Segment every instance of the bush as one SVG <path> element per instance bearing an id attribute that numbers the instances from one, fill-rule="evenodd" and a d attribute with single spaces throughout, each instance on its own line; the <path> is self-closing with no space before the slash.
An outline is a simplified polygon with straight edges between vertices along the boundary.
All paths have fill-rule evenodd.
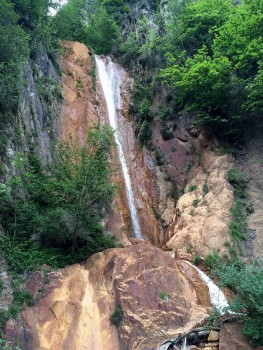
<path id="1" fill-rule="evenodd" d="M 161 166 L 165 164 L 165 160 L 164 155 L 160 148 L 157 148 L 155 151 L 155 155 L 156 161 L 158 166 Z"/>
<path id="2" fill-rule="evenodd" d="M 232 311 L 244 314 L 243 320 L 244 322 L 243 333 L 249 337 L 255 345 L 263 345 L 263 310 L 262 306 L 263 294 L 263 261 L 256 261 L 250 264 L 246 264 L 240 261 L 236 261 L 227 265 L 222 263 L 213 270 L 213 273 L 220 278 L 223 287 L 228 287 L 235 291 L 237 296 L 234 301 L 230 306 Z"/>
<path id="3" fill-rule="evenodd" d="M 193 207 L 196 208 L 200 202 L 200 200 L 199 199 L 195 199 L 193 202 Z"/>
<path id="4" fill-rule="evenodd" d="M 196 185 L 190 185 L 188 189 L 188 192 L 193 192 L 194 191 L 199 187 Z"/>
<path id="5" fill-rule="evenodd" d="M 121 325 L 123 317 L 123 312 L 120 304 L 116 304 L 115 309 L 111 316 L 110 317 L 110 322 L 117 327 L 119 327 Z"/>
<path id="6" fill-rule="evenodd" d="M 207 267 L 211 268 L 215 268 L 219 263 L 220 261 L 219 257 L 217 253 L 212 253 L 214 254 L 209 254 L 205 257 L 205 261 L 204 261 L 207 266 Z"/>
<path id="7" fill-rule="evenodd" d="M 1 247 L 10 268 L 18 273 L 34 269 L 45 263 L 55 266 L 60 266 L 66 263 L 72 263 L 75 259 L 86 258 L 94 252 L 115 246 L 114 239 L 110 236 L 105 236 L 100 223 L 105 213 L 110 207 L 115 188 L 110 179 L 114 169 L 109 162 L 109 154 L 112 143 L 112 130 L 107 127 L 99 129 L 94 129 L 89 132 L 86 145 L 80 146 L 72 141 L 60 143 L 54 152 L 53 168 L 48 171 L 42 168 L 38 159 L 33 156 L 29 157 L 30 165 L 28 171 L 17 169 L 17 173 L 22 172 L 19 176 L 12 178 L 6 187 L 2 186 L 0 200 L 0 211 L 3 228 L 7 234 L 1 237 L 2 241 Z M 35 243 L 31 238 L 33 234 L 40 244 L 41 250 L 37 248 Z M 26 190 L 27 196 L 23 195 Z"/>
<path id="8" fill-rule="evenodd" d="M 145 119 L 139 129 L 138 135 L 138 139 L 141 144 L 148 144 L 151 139 L 152 135 L 151 124 L 146 120 Z"/>
<path id="9" fill-rule="evenodd" d="M 170 194 L 174 201 L 176 203 L 180 197 L 180 195 L 177 184 L 174 183 L 171 189 L 171 190 Z"/>
<path id="10" fill-rule="evenodd" d="M 166 301 L 168 298 L 168 296 L 166 292 L 165 291 L 161 291 L 159 297 L 160 295 L 160 298 L 161 300 Z"/>
<path id="11" fill-rule="evenodd" d="M 170 129 L 165 126 L 164 126 L 162 127 L 161 127 L 160 131 L 161 135 L 163 138 L 163 139 L 167 141 L 173 138 L 174 138 L 174 134 L 173 133 Z"/>
<path id="12" fill-rule="evenodd" d="M 202 188 L 203 192 L 203 195 L 206 195 L 209 191 L 207 183 L 205 182 Z"/>
<path id="13" fill-rule="evenodd" d="M 198 264 L 199 266 L 201 262 L 201 258 L 199 254 L 195 254 L 193 257 L 193 261 L 194 265 L 198 266 Z"/>
<path id="14" fill-rule="evenodd" d="M 247 181 L 242 173 L 236 169 L 232 168 L 234 169 L 230 169 L 227 174 L 227 179 L 229 182 L 234 188 L 234 193 L 235 197 L 241 198 L 245 198 L 246 197 Z"/>

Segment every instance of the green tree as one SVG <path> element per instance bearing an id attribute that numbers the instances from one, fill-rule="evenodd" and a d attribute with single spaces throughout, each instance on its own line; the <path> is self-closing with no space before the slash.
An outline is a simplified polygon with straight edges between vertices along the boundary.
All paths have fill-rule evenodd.
<path id="1" fill-rule="evenodd" d="M 68 40 L 72 40 L 79 41 L 85 43 L 86 38 L 85 29 L 85 22 L 87 21 L 88 15 L 86 11 L 86 0 L 69 0 L 57 13 L 53 19 L 54 25 L 56 29 L 57 35 L 60 39 Z"/>
<path id="2" fill-rule="evenodd" d="M 1 82 L 0 89 L 0 111 L 9 111 L 16 106 L 21 65 L 25 59 L 29 51 L 28 44 L 28 36 L 18 24 L 19 16 L 14 12 L 13 7 L 10 1 L 0 0 L 0 6 L 1 10 L 0 17 L 0 78 Z"/>
<path id="3" fill-rule="evenodd" d="M 108 54 L 115 50 L 119 46 L 120 32 L 115 20 L 107 14 L 106 10 L 101 6 L 92 16 L 90 21 L 87 27 L 86 34 L 86 43 L 93 48 L 96 53 L 101 54 Z"/>
<path id="4" fill-rule="evenodd" d="M 31 156 L 29 170 L 20 169 L 20 175 L 11 179 L 7 186 L 2 188 L 2 193 L 0 209 L 3 227 L 13 241 L 13 245 L 18 245 L 18 250 L 23 251 L 25 243 L 30 241 L 33 235 L 40 242 L 42 247 L 53 248 L 76 251 L 78 249 L 84 249 L 87 255 L 113 245 L 112 239 L 104 235 L 101 224 L 102 219 L 111 205 L 113 193 L 115 188 L 111 181 L 111 177 L 113 170 L 109 161 L 109 157 L 113 140 L 111 128 L 104 126 L 99 129 L 89 130 L 87 137 L 87 141 L 84 146 L 72 141 L 59 143 L 54 155 L 54 163 L 51 169 L 44 170 L 36 157 Z M 7 248 L 10 249 L 10 243 Z"/>
<path id="5" fill-rule="evenodd" d="M 109 155 L 113 140 L 111 128 L 103 127 L 101 130 L 95 129 L 88 132 L 86 145 L 80 147 L 76 142 L 64 143 L 60 143 L 54 165 L 54 177 L 50 179 L 45 185 L 45 189 L 53 196 L 52 205 L 59 209 L 57 213 L 52 210 L 48 216 L 56 216 L 62 218 L 61 224 L 67 225 L 68 229 L 67 233 L 72 241 L 73 248 L 77 248 L 77 238 L 87 241 L 91 239 L 94 234 L 96 235 L 105 211 L 109 209 L 111 204 L 114 187 L 111 183 L 110 178 L 112 174 L 112 168 L 109 162 Z M 61 208 L 64 212 L 71 223 L 67 223 L 66 218 L 60 215 Z M 48 231 L 41 235 L 46 241 L 46 235 L 50 235 Z"/>
<path id="6" fill-rule="evenodd" d="M 184 1 L 182 6 L 181 4 L 175 7 L 170 7 L 176 11 L 178 11 L 173 18 L 175 18 L 174 27 L 170 25 L 169 29 L 173 31 L 174 43 L 181 46 L 181 49 L 187 50 L 191 55 L 204 45 L 211 47 L 213 39 L 213 31 L 227 21 L 228 18 L 233 8 L 231 0 L 220 0 L 216 1 L 212 0 L 198 0 L 200 1 L 193 2 Z"/>

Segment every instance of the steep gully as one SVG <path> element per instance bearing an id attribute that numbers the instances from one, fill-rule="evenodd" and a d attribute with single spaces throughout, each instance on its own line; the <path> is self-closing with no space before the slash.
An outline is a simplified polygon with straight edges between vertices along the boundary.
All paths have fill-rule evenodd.
<path id="1" fill-rule="evenodd" d="M 224 180 L 229 163 L 227 157 L 216 157 L 211 150 L 207 150 L 203 166 L 207 168 L 207 173 L 198 172 L 193 175 L 191 184 L 197 184 L 200 189 L 206 180 L 210 191 L 204 196 L 198 188 L 195 192 L 184 194 L 179 200 L 176 208 L 171 205 L 168 221 L 172 223 L 168 228 L 169 250 L 176 250 L 177 260 L 171 253 L 157 248 L 161 243 L 159 226 L 152 212 L 154 192 L 153 187 L 158 181 L 158 170 L 148 151 L 137 147 L 128 113 L 129 79 L 125 71 L 119 66 L 112 63 L 109 58 L 97 58 L 103 73 L 95 93 L 89 72 L 92 67 L 91 55 L 84 45 L 72 42 L 64 43 L 65 49 L 61 62 L 64 100 L 61 112 L 61 137 L 65 139 L 69 133 L 83 142 L 87 128 L 91 127 L 101 122 L 109 122 L 113 118 L 111 125 L 116 129 L 115 138 L 121 163 L 131 185 L 115 202 L 116 207 L 108 221 L 119 221 L 124 229 L 121 236 L 124 248 L 108 250 L 94 255 L 84 264 L 72 266 L 49 274 L 49 283 L 45 285 L 45 274 L 42 270 L 29 276 L 25 284 L 37 300 L 37 305 L 24 311 L 20 317 L 7 323 L 5 334 L 7 339 L 14 340 L 24 350 L 38 349 L 43 350 L 87 350 L 152 349 L 181 333 L 185 333 L 204 324 L 212 305 L 207 286 L 208 280 L 202 281 L 201 272 L 190 266 L 184 259 L 191 260 L 191 255 L 181 248 L 187 244 L 180 237 L 186 237 L 191 249 L 204 237 L 205 245 L 199 244 L 201 253 L 205 254 L 209 247 L 224 246 L 213 234 L 208 240 L 207 231 L 209 225 L 216 233 L 219 226 L 218 237 L 225 237 L 224 233 L 227 227 L 227 211 L 232 202 L 231 188 Z M 130 216 L 127 212 L 129 191 L 135 210 L 134 232 L 149 239 L 141 240 L 130 238 L 132 230 L 129 226 Z M 110 316 L 114 311 L 116 303 L 120 305 L 123 311 L 123 320 L 118 330 L 109 321 Z M 180 157 L 187 142 L 176 143 L 176 146 Z M 169 183 L 161 182 L 160 194 L 164 192 Z M 192 203 L 195 198 L 201 203 L 193 211 Z M 104 99 L 101 93 L 108 84 L 111 91 L 105 90 Z M 174 237 L 175 232 L 179 232 L 179 242 Z M 117 100 L 117 106 L 113 106 L 113 99 Z M 115 228 L 110 230 L 118 236 Z M 199 137 L 198 142 L 205 142 Z M 152 176 L 157 172 L 157 179 Z M 212 289 L 218 288 L 212 284 Z M 110 106 L 105 103 L 105 98 Z M 110 75 L 113 81 L 109 81 Z"/>
<path id="2" fill-rule="evenodd" d="M 96 61 L 99 79 L 101 84 L 106 102 L 109 118 L 110 125 L 111 125 L 115 132 L 114 134 L 120 161 L 124 176 L 127 195 L 133 229 L 133 233 L 135 238 L 143 239 L 140 226 L 139 219 L 134 199 L 134 195 L 128 168 L 123 150 L 121 136 L 118 130 L 118 113 L 120 113 L 122 106 L 121 94 L 122 74 L 122 69 L 112 62 L 110 58 L 103 59 L 96 55 Z M 187 262 L 191 266 L 197 271 L 202 279 L 207 285 L 212 305 L 222 313 L 229 306 L 223 293 L 207 275 L 195 266 Z"/>
<path id="3" fill-rule="evenodd" d="M 99 79 L 106 102 L 109 119 L 110 124 L 115 131 L 114 135 L 125 182 L 128 203 L 130 211 L 134 237 L 137 238 L 142 239 L 143 237 L 140 226 L 139 219 L 134 199 L 134 195 L 128 168 L 125 158 L 125 155 L 123 150 L 121 136 L 118 130 L 118 114 L 122 110 L 121 88 L 123 76 L 122 73 L 122 69 L 112 62 L 111 58 L 103 59 L 95 55 Z M 209 291 L 210 299 L 213 306 L 223 314 L 229 305 L 223 293 L 213 281 L 203 272 L 195 266 L 186 261 L 189 265 L 197 271 L 201 278 L 206 284 Z M 185 338 L 181 349 L 187 350 L 187 341 Z"/>

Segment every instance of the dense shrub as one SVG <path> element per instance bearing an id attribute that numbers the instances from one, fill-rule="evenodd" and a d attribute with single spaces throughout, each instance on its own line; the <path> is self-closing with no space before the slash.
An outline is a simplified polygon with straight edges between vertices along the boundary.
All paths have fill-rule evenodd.
<path id="1" fill-rule="evenodd" d="M 115 309 L 111 316 L 110 317 L 110 322 L 117 327 L 119 327 L 121 325 L 123 317 L 123 312 L 120 304 L 116 304 Z"/>
<path id="2" fill-rule="evenodd" d="M 242 313 L 244 322 L 243 333 L 251 338 L 254 344 L 263 345 L 263 311 L 262 307 L 263 291 L 263 265 L 262 260 L 251 264 L 247 264 L 239 262 L 235 262 L 228 265 L 224 264 L 220 264 L 213 272 L 220 278 L 222 285 L 233 289 L 237 294 L 236 298 L 231 305 L 231 309 L 236 312 Z"/>

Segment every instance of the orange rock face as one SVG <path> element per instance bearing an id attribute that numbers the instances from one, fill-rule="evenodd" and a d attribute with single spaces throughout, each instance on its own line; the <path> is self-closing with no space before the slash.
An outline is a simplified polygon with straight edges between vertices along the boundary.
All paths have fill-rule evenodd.
<path id="1" fill-rule="evenodd" d="M 60 120 L 61 138 L 65 140 L 71 135 L 83 143 L 88 129 L 98 124 L 99 120 L 108 123 L 107 110 L 99 82 L 94 82 L 95 64 L 88 49 L 85 45 L 74 42 L 63 42 L 64 50 L 60 63 L 62 71 L 62 76 L 64 103 L 62 107 Z M 123 71 L 122 98 L 123 102 L 122 109 L 119 120 L 119 129 L 123 138 L 123 145 L 134 189 L 136 204 L 139 214 L 140 222 L 144 236 L 149 238 L 155 244 L 159 243 L 160 230 L 152 209 L 154 205 L 153 165 L 153 161 L 149 153 L 146 149 L 139 149 L 138 144 L 133 131 L 133 124 L 129 117 L 129 102 L 130 86 L 132 82 L 124 70 L 120 67 Z M 122 173 L 120 169 L 115 179 L 119 187 L 119 193 L 115 200 L 115 203 L 118 209 L 113 211 L 106 223 L 106 227 L 113 232 L 122 243 L 126 244 L 125 235 L 132 236 L 132 230 L 130 222 L 130 218 Z M 119 164 L 116 152 L 113 156 L 113 163 Z"/>
<path id="2" fill-rule="evenodd" d="M 95 94 L 96 85 L 92 80 L 92 75 L 94 71 L 95 67 L 92 61 L 91 55 L 87 47 L 83 44 L 75 42 L 63 42 L 64 53 L 63 54 L 60 61 L 62 72 L 63 95 L 64 99 L 61 112 L 60 123 L 61 136 L 65 141 L 71 133 L 73 138 L 76 138 L 82 142 L 85 141 L 86 132 L 88 128 L 98 124 L 99 119 L 98 112 L 96 109 L 96 92 Z"/>
<path id="3" fill-rule="evenodd" d="M 84 265 L 76 265 L 50 274 L 50 282 L 37 306 L 25 310 L 20 318 L 15 323 L 10 321 L 6 329 L 6 335 L 8 339 L 16 338 L 23 350 L 85 350 L 149 349 L 171 336 L 191 329 L 204 323 L 207 317 L 207 310 L 200 305 L 200 297 L 193 282 L 188 281 L 179 270 L 175 261 L 168 253 L 152 246 L 148 243 L 142 242 L 123 249 L 113 249 L 93 255 Z M 121 305 L 123 312 L 122 324 L 117 328 L 111 324 L 109 319 L 117 304 Z"/>
<path id="4" fill-rule="evenodd" d="M 226 179 L 228 170 L 233 166 L 233 160 L 228 156 L 217 156 L 212 152 L 206 152 L 204 159 L 205 173 L 200 169 L 186 187 L 186 192 L 177 202 L 175 214 L 173 218 L 175 225 L 170 228 L 169 236 L 171 237 L 166 245 L 171 249 L 189 251 L 194 252 L 202 256 L 205 256 L 210 253 L 217 252 L 222 255 L 227 252 L 226 244 L 230 241 L 229 230 L 228 226 L 231 219 L 230 209 L 234 202 L 233 189 Z"/>

